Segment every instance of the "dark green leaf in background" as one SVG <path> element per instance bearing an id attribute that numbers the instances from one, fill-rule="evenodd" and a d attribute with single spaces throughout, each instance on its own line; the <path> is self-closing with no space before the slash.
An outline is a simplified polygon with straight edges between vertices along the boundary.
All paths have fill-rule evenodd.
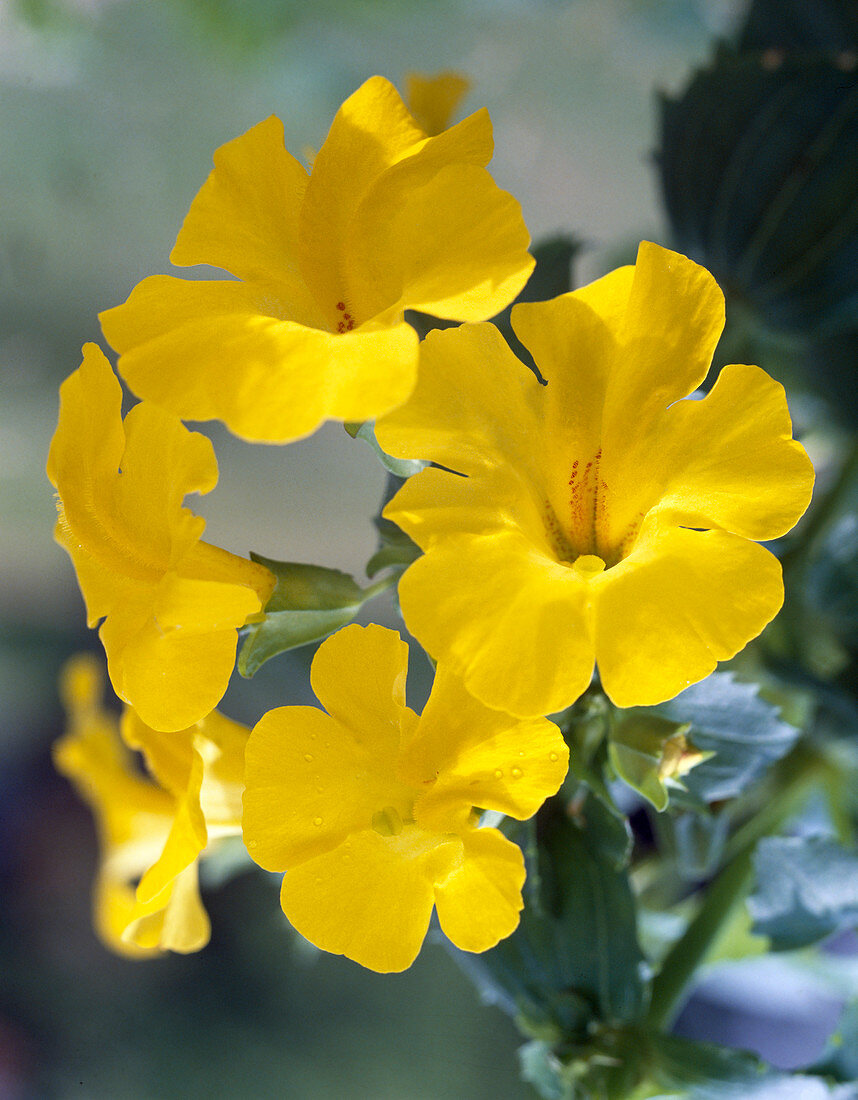
<path id="1" fill-rule="evenodd" d="M 773 49 L 799 53 L 826 52 L 836 54 L 858 49 L 858 6 L 854 0 L 752 0 L 738 42 L 739 49 L 744 52 L 760 51 Z"/>
<path id="2" fill-rule="evenodd" d="M 697 73 L 681 97 L 662 100 L 659 164 L 664 201 L 677 247 L 710 268 L 729 298 L 744 301 L 759 320 L 777 331 L 817 336 L 856 327 L 858 323 L 858 68 L 853 57 L 802 57 L 762 54 L 735 55 L 723 48 L 710 67 Z"/>

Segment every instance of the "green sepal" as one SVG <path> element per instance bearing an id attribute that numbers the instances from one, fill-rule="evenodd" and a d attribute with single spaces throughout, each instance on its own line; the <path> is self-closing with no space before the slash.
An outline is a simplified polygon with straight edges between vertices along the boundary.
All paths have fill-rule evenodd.
<path id="1" fill-rule="evenodd" d="M 251 558 L 267 567 L 276 577 L 275 589 L 266 607 L 264 620 L 248 626 L 238 661 L 238 671 L 245 678 L 251 678 L 265 662 L 282 652 L 318 641 L 351 622 L 363 604 L 388 585 L 383 583 L 364 589 L 349 575 L 338 570 L 304 563 L 276 562 L 251 552 Z"/>
<path id="2" fill-rule="evenodd" d="M 405 569 L 423 553 L 415 542 L 393 522 L 379 515 L 374 521 L 379 533 L 380 547 L 369 560 L 366 566 L 367 576 L 371 578 L 386 568 Z"/>
<path id="3" fill-rule="evenodd" d="M 363 440 L 371 447 L 377 458 L 385 469 L 399 478 L 406 479 L 417 473 L 428 465 L 428 462 L 420 459 L 398 459 L 387 454 L 379 445 L 374 432 L 374 425 L 372 421 L 365 421 L 361 423 L 350 422 L 344 424 L 345 429 L 352 438 Z"/>
<path id="4" fill-rule="evenodd" d="M 669 785 L 680 783 L 680 778 L 692 767 L 713 755 L 713 751 L 697 752 L 688 737 L 690 723 L 678 724 L 641 708 L 615 711 L 608 749 L 609 760 L 617 775 L 649 802 L 660 812 L 666 809 L 669 801 Z"/>

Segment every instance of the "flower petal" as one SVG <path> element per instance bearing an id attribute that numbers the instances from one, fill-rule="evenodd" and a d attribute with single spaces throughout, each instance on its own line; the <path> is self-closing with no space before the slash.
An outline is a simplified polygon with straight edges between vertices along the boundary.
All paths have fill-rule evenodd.
<path id="1" fill-rule="evenodd" d="M 415 960 L 425 937 L 433 907 L 435 882 L 449 874 L 461 858 L 461 842 L 428 836 L 413 826 L 407 826 L 399 836 L 383 837 L 372 831 L 357 833 L 342 845 L 287 872 L 282 885 L 281 900 L 283 911 L 299 933 L 323 950 L 344 955 L 370 969 L 383 973 L 403 971 Z"/>
<path id="2" fill-rule="evenodd" d="M 224 694 L 234 666 L 237 637 L 235 626 L 204 633 L 182 630 L 161 630 L 153 616 L 142 621 L 117 611 L 106 618 L 99 632 L 107 654 L 110 677 L 118 696 L 135 707 L 143 721 L 154 728 L 169 731 L 186 729 L 214 709 Z"/>
<path id="3" fill-rule="evenodd" d="M 670 698 L 713 671 L 718 661 L 730 659 L 776 615 L 784 599 L 780 564 L 774 556 L 759 545 L 723 531 L 696 531 L 674 528 L 644 532 L 633 554 L 601 577 L 597 586 L 596 655 L 604 691 L 617 706 L 653 705 Z"/>
<path id="4" fill-rule="evenodd" d="M 197 865 L 193 864 L 180 873 L 163 892 L 147 902 L 137 902 L 131 919 L 122 934 L 122 940 L 149 951 L 188 953 L 202 949 L 210 940 L 210 921 L 200 898 Z"/>
<path id="5" fill-rule="evenodd" d="M 724 324 L 724 297 L 710 273 L 685 257 L 648 242 L 642 242 L 634 268 L 620 268 L 588 286 L 547 303 L 522 303 L 514 307 L 512 318 L 515 331 L 530 350 L 549 386 L 549 420 L 568 434 L 567 417 L 574 417 L 575 433 L 589 451 L 589 437 L 596 433 L 607 452 L 615 439 L 619 447 L 647 432 L 653 417 L 697 387 L 705 377 Z M 572 394 L 578 407 L 570 413 Z"/>
<path id="6" fill-rule="evenodd" d="M 563 710 L 588 687 L 593 671 L 595 654 L 588 584 L 574 570 L 538 552 L 525 538 L 512 530 L 491 537 L 453 536 L 413 564 L 402 577 L 399 588 L 402 610 L 409 629 L 434 658 L 445 661 L 463 677 L 468 691 L 487 704 L 523 718 Z"/>
<path id="7" fill-rule="evenodd" d="M 453 943 L 462 950 L 481 952 L 491 948 L 516 929 L 523 904 L 521 892 L 525 879 L 524 860 L 520 849 L 494 829 L 471 830 L 464 837 L 464 860 L 435 890 L 435 901 L 442 930 Z"/>
<path id="8" fill-rule="evenodd" d="M 363 741 L 368 735 L 374 742 L 373 752 L 385 758 L 383 767 L 393 761 L 399 749 L 401 728 L 409 729 L 417 717 L 406 707 L 405 691 L 408 663 L 408 647 L 397 632 L 375 624 L 364 627 L 353 623 L 336 632 L 319 647 L 312 663 L 310 678 L 313 691 L 328 713 Z"/>
<path id="9" fill-rule="evenodd" d="M 516 468 L 525 476 L 538 468 L 542 438 L 542 404 L 546 393 L 530 370 L 515 357 L 497 329 L 491 324 L 476 324 L 453 329 L 431 331 L 421 345 L 419 374 L 416 389 L 406 404 L 378 421 L 375 433 L 384 451 L 397 457 L 429 459 L 466 475 L 490 468 Z"/>
<path id="10" fill-rule="evenodd" d="M 269 871 L 286 870 L 338 846 L 352 833 L 370 828 L 375 812 L 392 805 L 404 817 L 410 816 L 410 800 L 397 780 L 390 759 L 390 733 L 377 723 L 369 724 L 359 742 L 353 731 L 314 707 L 284 707 L 268 712 L 253 729 L 247 743 L 243 826 L 246 845 L 254 861 Z"/>
<path id="11" fill-rule="evenodd" d="M 300 247 L 304 277 L 320 302 L 336 292 L 335 280 L 340 268 L 340 249 L 355 211 L 372 183 L 387 169 L 426 140 L 426 136 L 415 123 L 394 86 L 383 77 L 373 76 L 346 100 L 337 112 L 325 141 L 315 157 L 301 216 Z"/>
<path id="12" fill-rule="evenodd" d="M 452 163 L 427 176 L 417 156 L 388 171 L 371 190 L 358 211 L 344 245 L 342 264 L 348 300 L 358 316 L 371 317 L 389 308 L 422 310 L 436 316 L 467 321 L 481 321 L 503 309 L 522 289 L 535 265 L 527 250 L 530 240 L 517 200 L 497 187 L 487 171 L 473 165 Z"/>
<path id="13" fill-rule="evenodd" d="M 288 442 L 311 434 L 324 419 L 362 420 L 381 415 L 403 402 L 413 389 L 417 367 L 417 335 L 409 325 L 393 317 L 386 326 L 365 325 L 345 334 L 334 334 L 279 317 L 283 309 L 274 300 L 264 309 L 259 304 L 260 292 L 240 283 L 195 283 L 155 276 L 139 284 L 125 304 L 100 316 L 105 334 L 120 354 L 119 369 L 133 391 L 186 419 L 222 419 L 236 435 L 255 442 Z"/>
<path id="14" fill-rule="evenodd" d="M 144 873 L 137 888 L 137 900 L 144 904 L 152 901 L 173 883 L 178 876 L 195 862 L 207 844 L 208 838 L 206 824 L 200 806 L 199 796 L 204 767 L 202 757 L 194 751 L 187 787 L 177 803 L 170 831 L 160 856 Z"/>
<path id="15" fill-rule="evenodd" d="M 662 521 L 690 527 L 720 527 L 752 540 L 771 540 L 789 531 L 806 509 L 811 499 L 814 474 L 812 464 L 803 447 L 792 439 L 792 426 L 783 386 L 755 366 L 731 365 L 724 367 L 709 395 L 701 401 L 681 401 L 667 409 L 658 432 L 658 465 L 664 484 L 658 508 Z"/>
<path id="16" fill-rule="evenodd" d="M 178 731 L 164 732 L 147 725 L 132 707 L 125 707 L 120 722 L 121 737 L 129 748 L 142 753 L 147 767 L 160 784 L 176 798 L 181 797 L 187 788 L 194 757 L 193 742 L 194 728 Z"/>
<path id="17" fill-rule="evenodd" d="M 401 765 L 403 776 L 419 790 L 426 783 L 426 794 L 416 803 L 415 818 L 422 827 L 440 832 L 458 831 L 474 807 L 492 809 L 520 819 L 531 817 L 547 797 L 557 792 L 568 768 L 568 749 L 557 727 L 542 717 L 519 721 L 502 712 L 486 707 L 466 691 L 462 680 L 439 664 L 431 695 Z"/>
<path id="18" fill-rule="evenodd" d="M 285 150 L 282 121 L 272 116 L 221 147 L 214 154 L 214 168 L 192 203 L 170 257 L 172 263 L 181 266 L 207 264 L 224 269 L 238 278 L 251 281 L 276 282 L 290 287 L 301 280 L 298 264 L 298 223 L 309 173 Z"/>

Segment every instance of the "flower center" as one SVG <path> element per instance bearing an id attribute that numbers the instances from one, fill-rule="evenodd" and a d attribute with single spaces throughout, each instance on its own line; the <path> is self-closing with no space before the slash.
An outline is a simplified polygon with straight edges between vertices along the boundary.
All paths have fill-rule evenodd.
<path id="1" fill-rule="evenodd" d="M 338 316 L 337 327 L 338 333 L 344 333 L 352 330 L 355 326 L 355 321 L 353 315 L 348 311 L 346 303 L 342 300 L 336 302 L 336 308 Z"/>
<path id="2" fill-rule="evenodd" d="M 573 460 L 567 484 L 568 490 L 565 502 L 560 502 L 556 508 L 546 501 L 545 516 L 546 530 L 560 560 L 573 564 L 582 577 L 590 578 L 615 565 L 630 552 L 644 518 L 642 512 L 619 533 L 612 521 L 610 488 L 602 474 L 602 452 L 601 447 L 590 460 Z"/>

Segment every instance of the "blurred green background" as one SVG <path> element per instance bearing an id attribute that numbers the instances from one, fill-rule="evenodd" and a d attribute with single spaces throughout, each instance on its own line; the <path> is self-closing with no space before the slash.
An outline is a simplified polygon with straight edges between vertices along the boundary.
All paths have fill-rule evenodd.
<path id="1" fill-rule="evenodd" d="M 432 1100 L 533 1095 L 518 1079 L 514 1026 L 496 1008 L 484 1007 L 440 947 L 430 943 L 411 972 L 380 978 L 338 958 L 321 957 L 292 937 L 277 903 L 276 882 L 261 873 L 244 875 L 205 893 L 214 926 L 211 946 L 199 956 L 133 964 L 108 955 L 90 931 L 89 897 L 96 853 L 90 815 L 50 766 L 49 747 L 62 728 L 54 681 L 62 660 L 77 648 L 93 647 L 70 562 L 51 540 L 54 506 L 43 465 L 56 420 L 58 383 L 79 364 L 81 343 L 100 338 L 96 312 L 121 301 L 143 276 L 165 270 L 177 229 L 219 146 L 272 112 L 283 118 L 290 150 L 318 147 L 338 106 L 365 78 L 378 71 L 402 86 L 406 72 L 458 68 L 474 81 L 465 111 L 488 105 L 495 127 L 494 177 L 521 200 L 534 239 L 562 231 L 585 242 L 578 273 L 587 279 L 610 267 L 610 256 L 645 237 L 667 242 L 651 160 L 656 136 L 655 90 L 676 90 L 743 9 L 740 0 L 317 0 L 0 0 L 0 694 L 0 1097 L 160 1098 L 205 1096 Z M 220 460 L 221 483 L 195 507 L 209 520 L 207 539 L 236 552 L 321 563 L 361 575 L 375 544 L 372 524 L 384 479 L 368 448 L 332 425 L 290 448 L 252 447 L 207 424 Z M 307 700 L 307 652 L 273 661 L 252 683 L 233 685 L 222 709 L 251 723 L 269 706 Z"/>

